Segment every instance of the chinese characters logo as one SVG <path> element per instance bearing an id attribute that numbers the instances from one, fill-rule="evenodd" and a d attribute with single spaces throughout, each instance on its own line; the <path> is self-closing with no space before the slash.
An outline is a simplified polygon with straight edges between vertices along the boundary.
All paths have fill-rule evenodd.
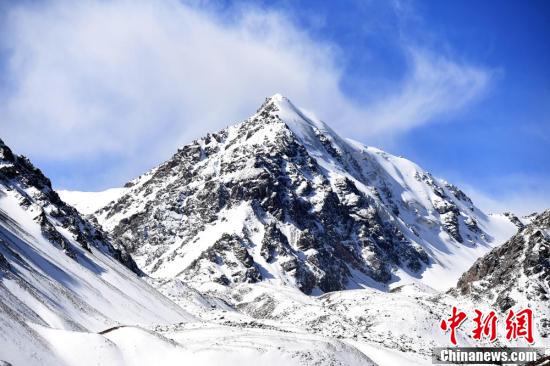
<path id="1" fill-rule="evenodd" d="M 505 322 L 506 340 L 513 340 L 524 338 L 530 344 L 534 343 L 533 334 L 533 311 L 529 308 L 518 311 L 517 313 L 512 310 L 508 311 Z M 474 326 L 472 333 L 472 338 L 478 340 L 485 338 L 492 342 L 496 340 L 497 336 L 497 330 L 498 318 L 495 312 L 491 311 L 486 314 L 475 308 L 475 317 L 473 318 Z M 459 310 L 453 306 L 451 317 L 441 320 L 440 327 L 445 332 L 450 331 L 450 340 L 453 345 L 457 345 L 456 335 L 456 331 L 468 318 L 467 314 Z"/>

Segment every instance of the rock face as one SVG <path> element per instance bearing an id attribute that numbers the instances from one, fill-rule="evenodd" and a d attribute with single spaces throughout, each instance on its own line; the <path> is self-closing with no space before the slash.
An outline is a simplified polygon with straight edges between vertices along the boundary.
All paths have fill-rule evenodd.
<path id="1" fill-rule="evenodd" d="M 458 293 L 477 299 L 488 300 L 502 311 L 518 306 L 529 306 L 540 311 L 541 334 L 550 335 L 550 321 L 548 317 L 548 310 L 550 303 L 550 210 L 547 210 L 535 217 L 507 242 L 476 261 L 473 266 L 459 279 L 456 289 Z"/>
<path id="2" fill-rule="evenodd" d="M 100 250 L 112 256 L 137 274 L 141 273 L 131 257 L 122 246 L 114 244 L 97 226 L 82 218 L 76 209 L 64 203 L 52 188 L 50 180 L 24 156 L 15 156 L 7 145 L 0 139 L 0 198 L 3 194 L 3 190 L 9 191 L 18 197 L 20 206 L 27 210 L 31 208 L 39 212 L 33 219 L 40 225 L 42 233 L 52 244 L 56 246 L 68 256 L 78 261 L 77 253 L 70 242 L 60 231 L 67 230 L 81 247 L 87 251 Z M 4 220 L 11 220 L 6 212 L 0 212 L 0 217 Z"/>
<path id="3" fill-rule="evenodd" d="M 487 228 L 490 219 L 473 205 L 472 201 L 454 185 L 436 179 L 409 161 L 340 137 L 323 122 L 307 116 L 284 97 L 277 95 L 267 99 L 257 112 L 247 120 L 184 146 L 168 161 L 126 185 L 126 194 L 95 213 L 99 223 L 129 251 L 144 271 L 153 276 L 174 277 L 197 283 L 213 282 L 227 286 L 237 283 L 275 280 L 295 286 L 306 293 L 319 293 L 367 285 L 384 288 L 388 283 L 407 277 L 420 277 L 425 271 L 440 266 L 439 254 L 458 251 L 468 257 L 469 250 L 490 249 L 492 238 Z M 480 254 L 472 254 L 472 262 Z"/>

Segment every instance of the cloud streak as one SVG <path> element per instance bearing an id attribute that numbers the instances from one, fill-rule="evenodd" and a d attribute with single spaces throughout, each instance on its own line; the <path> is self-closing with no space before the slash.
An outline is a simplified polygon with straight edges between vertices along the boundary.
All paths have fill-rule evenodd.
<path id="1" fill-rule="evenodd" d="M 547 180 L 543 177 L 532 176 L 520 174 L 503 176 L 491 183 L 494 187 L 498 187 L 498 190 L 489 191 L 483 191 L 465 182 L 460 183 L 460 187 L 466 192 L 475 203 L 487 213 L 496 213 L 511 212 L 521 216 L 544 211 L 550 207 L 550 188 L 546 183 Z"/>
<path id="2" fill-rule="evenodd" d="M 462 108 L 481 96 L 486 90 L 491 78 L 491 72 L 486 70 L 467 65 L 459 64 L 439 55 L 435 55 L 425 50 L 411 48 L 408 51 L 411 67 L 410 75 L 403 82 L 396 92 L 366 107 L 362 112 L 368 116 L 370 133 L 378 134 L 402 132 L 445 116 Z"/>
<path id="3" fill-rule="evenodd" d="M 9 80 L 2 85 L 0 108 L 2 136 L 18 150 L 42 160 L 61 161 L 91 160 L 112 157 L 126 174 L 135 174 L 167 157 L 175 148 L 205 133 L 246 118 L 266 97 L 279 91 L 326 121 L 342 134 L 364 138 L 397 134 L 420 125 L 431 122 L 476 100 L 483 94 L 490 80 L 490 72 L 411 45 L 404 46 L 410 65 L 409 72 L 390 95 L 381 95 L 368 105 L 360 105 L 344 93 L 339 86 L 344 75 L 336 46 L 314 40 L 286 17 L 284 13 L 256 8 L 241 9 L 228 21 L 211 9 L 170 1 L 118 1 L 54 1 L 37 4 L 26 3 L 10 9 L 1 31 L 0 45 L 8 56 L 6 66 Z"/>

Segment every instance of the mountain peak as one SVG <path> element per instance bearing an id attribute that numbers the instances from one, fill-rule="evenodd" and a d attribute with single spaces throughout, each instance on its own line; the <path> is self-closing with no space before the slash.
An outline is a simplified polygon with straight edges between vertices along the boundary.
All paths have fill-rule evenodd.
<path id="1" fill-rule="evenodd" d="M 289 98 L 278 93 L 265 99 L 265 100 L 255 115 L 251 117 L 251 121 L 259 118 L 267 121 L 273 118 L 285 124 L 288 128 L 305 146 L 315 146 L 319 147 L 319 134 L 326 135 L 328 139 L 342 142 L 342 140 L 330 127 L 310 113 L 303 110 L 292 103 Z"/>
<path id="2" fill-rule="evenodd" d="M 268 98 L 270 100 L 275 102 L 279 102 L 284 100 L 288 100 L 288 98 L 283 95 L 279 93 L 275 93 L 275 94 Z"/>
<path id="3" fill-rule="evenodd" d="M 464 260 L 454 266 L 460 273 L 449 275 L 449 288 L 480 254 L 488 251 L 493 244 L 491 222 L 455 187 L 438 180 L 411 162 L 343 139 L 320 120 L 295 106 L 280 93 L 265 99 L 258 112 L 246 121 L 195 141 L 181 148 L 173 158 L 156 168 L 119 199 L 96 212 L 97 219 L 112 236 L 119 238 L 147 274 L 160 277 L 177 277 L 201 286 L 210 282 L 227 287 L 238 283 L 273 280 L 292 285 L 306 293 L 317 293 L 366 286 L 388 289 L 388 284 L 419 279 L 431 286 L 445 286 L 441 278 L 450 261 L 451 253 Z"/>
<path id="4" fill-rule="evenodd" d="M 275 112 L 283 110 L 293 110 L 297 109 L 291 102 L 288 98 L 279 93 L 277 93 L 269 97 L 265 98 L 265 100 L 260 107 L 257 112 L 257 114 Z"/>

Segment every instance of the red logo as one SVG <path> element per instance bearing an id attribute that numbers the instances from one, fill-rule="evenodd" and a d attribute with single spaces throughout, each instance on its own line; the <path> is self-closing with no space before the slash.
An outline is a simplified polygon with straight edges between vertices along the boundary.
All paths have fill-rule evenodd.
<path id="1" fill-rule="evenodd" d="M 474 319 L 476 326 L 472 333 L 474 339 L 479 340 L 481 339 L 482 335 L 487 336 L 491 342 L 495 341 L 497 336 L 497 327 L 496 327 L 498 319 L 494 311 L 491 311 L 485 318 L 480 310 L 475 309 L 476 316 Z"/>
<path id="2" fill-rule="evenodd" d="M 446 320 L 442 320 L 440 326 L 445 332 L 449 328 L 451 332 L 450 340 L 451 338 L 451 342 L 455 345 L 457 344 L 456 339 L 456 329 L 466 320 L 467 316 L 464 312 L 461 311 L 459 312 L 456 307 L 453 306 L 452 311 L 452 316 Z"/>
<path id="3" fill-rule="evenodd" d="M 506 332 L 507 330 L 506 338 L 509 340 L 514 340 L 522 336 L 528 343 L 532 344 L 534 341 L 532 332 L 533 314 L 532 309 L 524 309 L 516 314 L 511 310 L 510 310 L 506 319 Z"/>
<path id="4" fill-rule="evenodd" d="M 508 312 L 505 323 L 506 327 L 506 339 L 511 340 L 516 340 L 523 337 L 530 344 L 534 343 L 533 332 L 533 310 L 528 309 L 523 309 L 516 313 L 512 309 Z M 473 318 L 474 326 L 472 333 L 472 339 L 479 340 L 486 338 L 492 342 L 496 340 L 497 336 L 497 330 L 498 318 L 494 310 L 484 315 L 481 310 L 475 309 L 475 317 Z M 467 318 L 467 314 L 459 310 L 453 305 L 452 314 L 448 319 L 443 319 L 440 324 L 440 328 L 446 332 L 450 330 L 450 340 L 453 345 L 457 345 L 456 335 L 456 331 Z"/>

